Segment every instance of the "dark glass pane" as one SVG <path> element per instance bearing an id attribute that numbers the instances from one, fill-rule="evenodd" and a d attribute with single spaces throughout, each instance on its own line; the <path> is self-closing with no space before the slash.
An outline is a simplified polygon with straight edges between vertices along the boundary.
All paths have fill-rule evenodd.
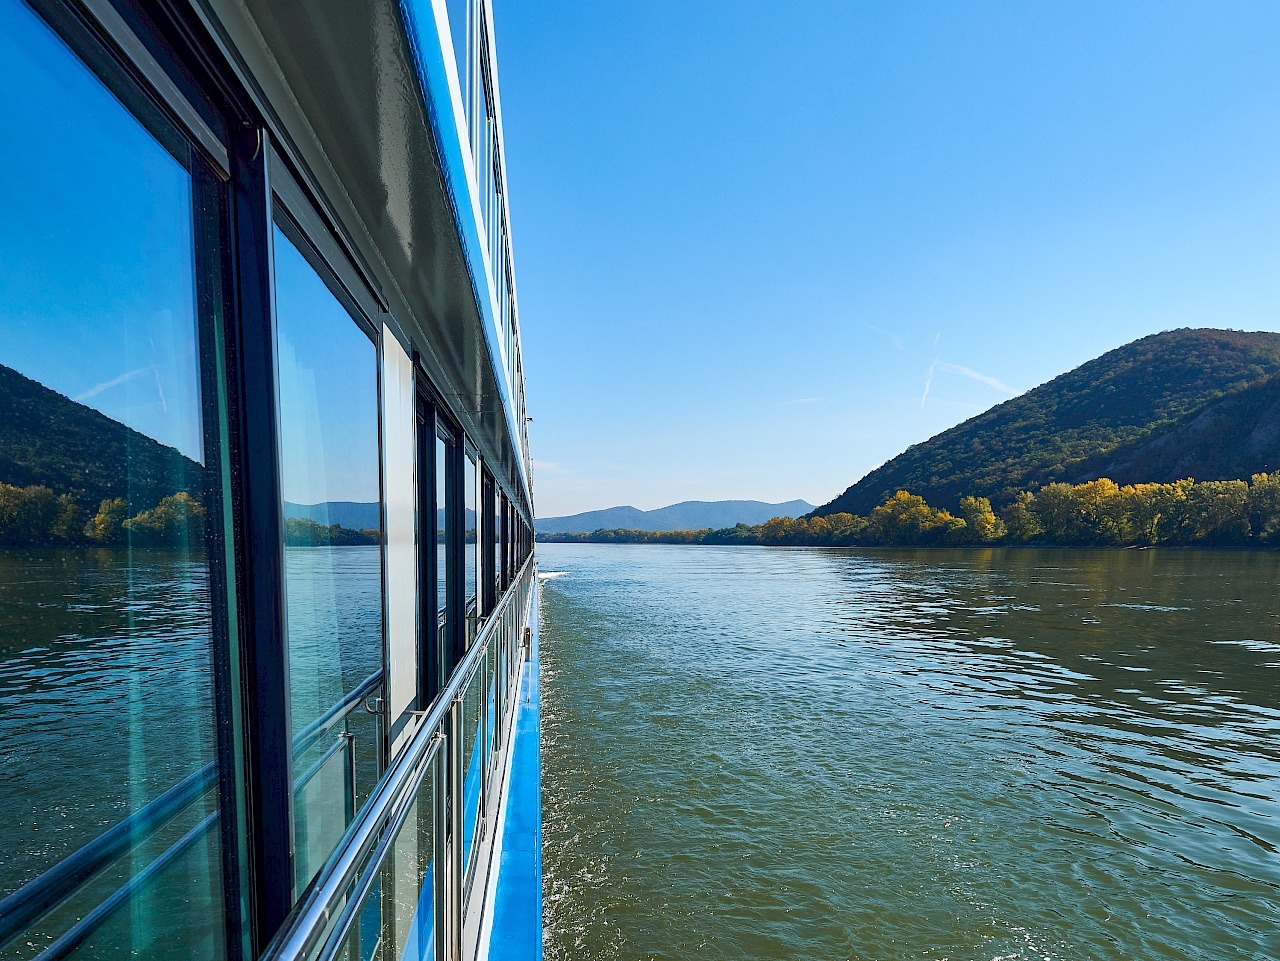
<path id="1" fill-rule="evenodd" d="M 494 552 L 494 567 L 495 603 L 501 598 L 502 590 L 502 566 L 503 562 L 502 541 L 502 528 L 505 505 L 504 496 L 499 492 L 495 492 L 495 509 L 493 530 Z"/>
<path id="2" fill-rule="evenodd" d="M 456 575 L 448 546 L 450 533 L 447 508 L 451 486 L 448 467 L 449 455 L 449 444 L 438 435 L 435 444 L 435 459 L 437 540 L 436 565 L 438 621 L 438 643 L 443 669 L 442 682 L 447 679 L 448 672 L 451 668 L 450 648 L 451 626 L 451 613 L 449 604 L 450 588 Z"/>
<path id="3" fill-rule="evenodd" d="M 467 622 L 467 639 L 468 645 L 476 633 L 478 615 L 477 592 L 478 551 L 480 546 L 477 534 L 477 462 L 469 455 L 464 460 L 464 495 L 465 533 L 464 588 Z"/>
<path id="4" fill-rule="evenodd" d="M 0 0 L 0 123 L 9 134 L 0 153 L 0 745 L 0 897 L 23 894 L 0 905 L 0 923 L 19 927 L 0 937 L 3 957 L 31 958 L 56 942 L 76 957 L 218 958 L 224 954 L 212 666 L 213 616 L 205 535 L 210 503 L 202 425 L 192 175 L 27 7 L 12 0 Z M 60 884 L 50 872 L 78 851 L 89 868 Z M 36 911 L 14 910 L 34 891 Z"/>
<path id="5" fill-rule="evenodd" d="M 502 545 L 499 550 L 500 560 L 500 567 L 502 567 L 502 585 L 504 590 L 511 582 L 511 503 L 505 498 L 502 498 L 502 525 L 499 529 L 499 535 L 502 539 Z"/>
<path id="6" fill-rule="evenodd" d="M 274 234 L 281 477 L 286 523 L 286 600 L 291 726 L 294 742 L 295 881 L 300 892 L 321 867 L 372 788 L 378 774 L 379 725 L 361 702 L 382 692 L 375 684 L 382 667 L 380 507 L 376 353 L 374 345 L 283 231 Z"/>
<path id="7" fill-rule="evenodd" d="M 446 0 L 446 7 L 450 31 L 460 83 L 463 93 L 464 105 L 467 101 L 469 50 L 468 40 L 469 36 L 468 18 L 472 15 L 471 9 L 474 0 Z M 416 2 L 411 4 L 419 12 L 420 17 L 432 14 L 430 3 Z"/>

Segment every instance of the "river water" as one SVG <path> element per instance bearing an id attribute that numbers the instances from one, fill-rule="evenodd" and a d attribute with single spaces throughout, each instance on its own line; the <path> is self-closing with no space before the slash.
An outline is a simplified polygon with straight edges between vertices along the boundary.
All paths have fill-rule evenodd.
<path id="1" fill-rule="evenodd" d="M 1280 554 L 1136 551 L 899 551 L 540 544 L 546 945 L 548 959 L 1077 959 L 1278 959 L 1280 951 Z"/>
<path id="2" fill-rule="evenodd" d="M 221 815 L 217 813 L 217 733 L 214 702 L 214 614 L 207 563 L 202 554 L 174 551 L 77 548 L 0 549 L 0 899 L 31 882 L 192 776 L 209 769 L 208 785 L 158 822 L 138 822 L 130 843 L 91 875 L 80 877 L 53 909 L 0 948 L 0 959 L 31 959 L 108 899 L 127 893 L 131 878 L 142 880 L 86 937 L 74 957 L 91 961 L 129 956 L 190 961 L 222 957 Z M 286 552 L 291 720 L 295 736 L 381 667 L 381 552 L 376 546 L 290 547 Z M 342 725 L 293 757 L 295 863 L 301 889 L 328 856 L 379 775 L 377 720 L 356 708 Z"/>

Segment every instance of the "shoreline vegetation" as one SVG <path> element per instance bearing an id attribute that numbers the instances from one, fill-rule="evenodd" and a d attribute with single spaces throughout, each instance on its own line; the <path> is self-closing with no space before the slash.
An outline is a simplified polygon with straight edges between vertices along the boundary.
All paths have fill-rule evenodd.
<path id="1" fill-rule="evenodd" d="M 21 487 L 0 483 L 0 547 L 86 546 L 101 547 L 117 546 L 185 548 L 203 543 L 206 509 L 189 492 L 181 491 L 164 497 L 152 508 L 138 511 L 131 516 L 128 502 L 123 498 L 106 498 L 101 501 L 97 513 L 92 515 L 70 494 L 58 494 L 41 484 Z"/>
<path id="2" fill-rule="evenodd" d="M 203 544 L 207 509 L 187 490 L 163 497 L 155 507 L 131 514 L 125 498 L 103 498 L 96 514 L 90 516 L 80 501 L 69 494 L 58 494 L 42 484 L 20 487 L 0 482 L 0 547 L 111 547 L 192 549 Z M 289 517 L 284 519 L 284 539 L 286 547 L 323 547 L 381 545 L 382 537 L 380 529 L 355 529 L 336 524 L 326 525 L 306 517 Z M 474 544 L 477 538 L 474 526 L 463 531 L 464 543 Z"/>
<path id="3" fill-rule="evenodd" d="M 207 509 L 186 490 L 163 497 L 155 507 L 131 514 L 125 498 L 105 498 L 93 516 L 70 494 L 58 494 L 41 484 L 22 487 L 0 483 L 0 547 L 118 547 L 189 548 L 203 543 Z M 382 534 L 377 530 L 356 530 L 336 524 L 326 526 L 308 518 L 287 518 L 284 522 L 285 546 L 324 546 L 379 545 Z"/>
<path id="4" fill-rule="evenodd" d="M 959 515 L 929 505 L 923 497 L 898 490 L 865 517 L 847 513 L 791 518 L 776 517 L 761 525 L 739 524 L 732 528 L 654 532 L 630 530 L 599 530 L 588 533 L 537 534 L 537 541 L 545 543 L 638 543 L 791 546 L 1065 546 L 1123 548 L 1157 546 L 1280 549 L 1280 473 L 1255 473 L 1249 483 L 1242 480 L 1194 481 L 1190 478 L 1166 484 L 1118 485 L 1107 477 L 1079 484 L 1051 483 L 1034 492 L 1021 491 L 997 513 L 986 497 L 961 497 Z"/>

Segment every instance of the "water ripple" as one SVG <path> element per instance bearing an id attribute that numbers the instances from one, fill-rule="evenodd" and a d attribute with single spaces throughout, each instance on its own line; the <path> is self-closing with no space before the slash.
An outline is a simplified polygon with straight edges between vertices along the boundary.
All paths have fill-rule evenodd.
<path id="1" fill-rule="evenodd" d="M 1270 555 L 1103 552 L 862 552 L 599 545 L 541 545 L 542 564 L 564 575 L 542 582 L 547 957 L 585 959 L 711 958 L 984 959 L 1280 959 L 1280 691 L 1275 594 L 1280 558 Z"/>

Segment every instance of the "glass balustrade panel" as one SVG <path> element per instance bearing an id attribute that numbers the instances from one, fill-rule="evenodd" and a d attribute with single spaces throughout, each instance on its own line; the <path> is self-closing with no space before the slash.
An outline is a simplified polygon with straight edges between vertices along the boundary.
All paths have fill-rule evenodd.
<path id="1" fill-rule="evenodd" d="M 377 877 L 358 910 L 357 915 L 336 956 L 344 961 L 436 961 L 436 769 L 434 762 L 415 794 L 383 862 L 377 870 Z"/>
<path id="2" fill-rule="evenodd" d="M 478 536 L 477 507 L 477 461 L 468 453 L 463 461 L 465 546 L 464 557 L 464 587 L 467 647 L 474 640 L 478 628 L 479 612 L 477 593 L 480 540 Z"/>
<path id="3" fill-rule="evenodd" d="M 463 691 L 461 744 L 463 825 L 463 855 L 464 873 L 469 872 L 481 813 L 481 800 L 484 777 L 483 713 L 486 680 L 483 660 Z"/>

